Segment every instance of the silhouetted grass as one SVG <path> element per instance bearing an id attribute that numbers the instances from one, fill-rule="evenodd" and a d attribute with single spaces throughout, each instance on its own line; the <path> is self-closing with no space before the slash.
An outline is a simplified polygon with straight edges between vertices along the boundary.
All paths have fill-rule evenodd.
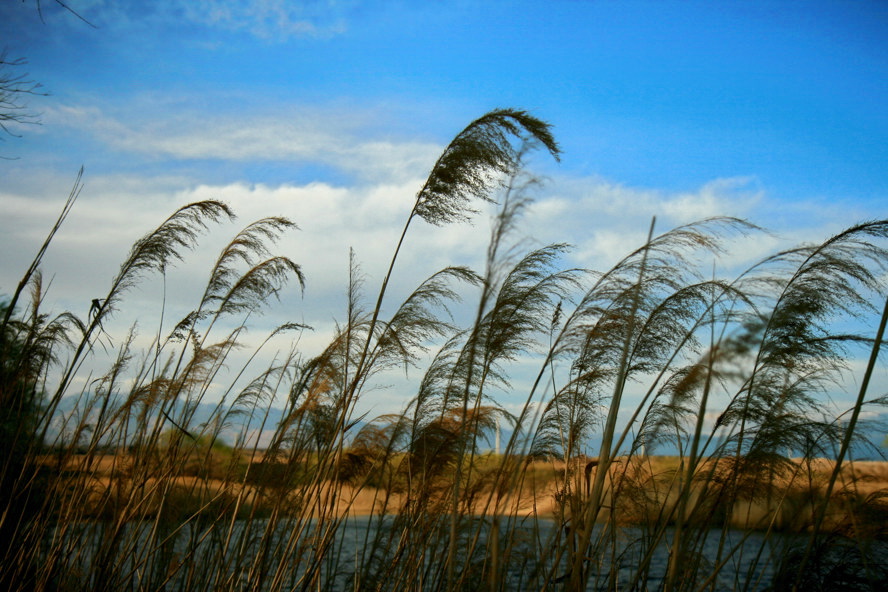
<path id="1" fill-rule="evenodd" d="M 496 110 L 471 123 L 446 149 L 419 192 L 372 305 L 364 299 L 365 280 L 353 255 L 346 311 L 327 348 L 308 358 L 295 349 L 255 372 L 264 344 L 242 368 L 227 368 L 249 320 L 289 282 L 304 282 L 299 265 L 272 252 L 274 241 L 294 224 L 280 217 L 259 220 L 238 233 L 220 253 L 192 310 L 169 329 L 162 318 L 148 348 L 135 350 L 135 331 L 108 339 L 106 326 L 134 286 L 180 261 L 212 223 L 233 215 L 225 204 L 209 201 L 186 205 L 134 244 L 104 298 L 96 300 L 86 320 L 68 312 L 50 318 L 42 310 L 41 258 L 79 193 L 79 178 L 59 219 L 3 310 L 0 345 L 3 444 L 0 585 L 12 590 L 342 590 L 394 590 L 773 589 L 875 588 L 883 581 L 888 489 L 859 479 L 865 472 L 850 470 L 848 454 L 864 408 L 885 404 L 884 394 L 868 399 L 867 381 L 877 362 L 884 328 L 858 336 L 836 327 L 875 327 L 885 290 L 887 220 L 862 223 L 819 243 L 777 252 L 729 280 L 706 270 L 734 237 L 760 232 L 752 223 L 730 218 L 707 219 L 658 234 L 653 223 L 647 241 L 606 272 L 564 268 L 561 243 L 525 251 L 513 238 L 534 183 L 521 169 L 525 151 L 541 147 L 557 158 L 558 148 L 546 124 L 519 110 Z M 482 271 L 449 266 L 424 281 L 397 307 L 388 303 L 387 286 L 415 219 L 438 225 L 458 222 L 495 197 L 499 202 Z M 357 415 L 358 404 L 384 372 L 407 367 L 421 376 L 402 412 L 371 418 Z M 842 386 L 850 357 L 870 352 L 870 362 L 853 408 L 831 416 L 821 402 Z M 98 350 L 112 350 L 115 360 L 102 376 L 82 375 Z M 523 391 L 509 379 L 519 364 L 524 373 L 536 363 L 531 385 Z M 501 405 L 503 392 L 524 399 L 520 412 L 510 413 Z M 508 428 L 501 455 L 487 452 L 497 429 Z M 257 424 L 272 434 L 263 448 L 247 431 Z M 199 406 L 217 400 L 209 421 L 195 419 Z M 456 304 L 471 312 L 464 327 L 449 313 Z M 275 329 L 269 338 L 307 328 L 294 322 Z M 284 407 L 281 421 L 270 421 L 273 407 Z M 601 435 L 601 447 L 588 449 L 594 434 Z"/>

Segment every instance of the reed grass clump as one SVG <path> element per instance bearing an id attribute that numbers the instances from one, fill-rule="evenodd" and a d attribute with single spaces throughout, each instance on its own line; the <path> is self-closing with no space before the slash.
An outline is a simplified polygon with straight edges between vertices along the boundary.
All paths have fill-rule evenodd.
<path id="1" fill-rule="evenodd" d="M 862 222 L 821 242 L 780 251 L 728 279 L 706 270 L 735 238 L 762 231 L 744 220 L 714 217 L 659 233 L 653 222 L 645 242 L 607 271 L 564 268 L 564 243 L 525 249 L 515 236 L 536 181 L 523 170 L 524 155 L 536 149 L 560 155 L 548 125 L 520 110 L 487 113 L 460 132 L 435 163 L 396 240 L 386 274 L 369 298 L 356 253 L 352 253 L 345 312 L 327 347 L 313 356 L 297 349 L 263 355 L 271 338 L 311 329 L 295 322 L 277 327 L 241 368 L 229 367 L 250 320 L 290 283 L 305 287 L 299 264 L 274 252 L 274 242 L 295 224 L 278 216 L 250 223 L 221 250 L 193 307 L 170 328 L 162 318 L 147 347 L 137 347 L 137 329 L 112 337 L 107 333 L 134 285 L 160 277 L 197 246 L 201 234 L 234 213 L 217 201 L 185 205 L 136 243 L 88 317 L 43 312 L 42 258 L 80 192 L 80 178 L 37 255 L 0 311 L 0 436 L 4 451 L 0 473 L 0 586 L 12 590 L 569 590 L 876 589 L 885 577 L 888 484 L 880 464 L 859 462 L 850 452 L 865 444 L 864 411 L 886 404 L 885 394 L 867 392 L 884 337 L 888 220 Z M 482 270 L 450 266 L 422 281 L 401 303 L 392 304 L 387 290 L 414 223 L 445 225 L 467 220 L 484 202 L 498 202 Z M 417 377 L 401 412 L 368 418 L 359 404 L 394 369 Z M 851 407 L 833 414 L 823 401 L 844 390 L 853 356 L 870 356 Z M 102 373 L 84 376 L 102 350 L 114 355 Z"/>

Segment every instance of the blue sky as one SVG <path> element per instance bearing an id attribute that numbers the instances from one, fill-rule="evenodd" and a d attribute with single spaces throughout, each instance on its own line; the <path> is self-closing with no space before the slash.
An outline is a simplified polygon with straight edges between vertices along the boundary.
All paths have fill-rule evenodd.
<path id="1" fill-rule="evenodd" d="M 718 177 L 754 175 L 782 200 L 833 197 L 875 204 L 885 195 L 888 117 L 883 106 L 886 92 L 888 8 L 882 2 L 807 3 L 803 9 L 786 2 L 430 2 L 252 2 L 206 2 L 192 7 L 188 2 L 72 2 L 96 28 L 88 27 L 50 2 L 42 0 L 45 25 L 27 4 L 3 7 L 7 48 L 30 59 L 29 72 L 53 94 L 36 108 L 57 108 L 62 104 L 93 104 L 127 123 L 164 118 L 163 106 L 248 120 L 252 114 L 295 107 L 335 105 L 366 119 L 358 124 L 362 135 L 443 143 L 464 123 L 495 106 L 520 106 L 553 123 L 566 153 L 561 173 L 604 176 L 626 184 L 685 191 Z M 265 159 L 245 156 L 229 177 L 290 181 L 303 163 L 289 159 L 254 170 Z M 23 156 L 47 149 L 43 143 L 7 142 L 6 153 Z M 118 168 L 120 159 L 102 158 L 88 167 Z M 100 138 L 93 151 L 109 147 Z"/>
<path id="2" fill-rule="evenodd" d="M 525 234 L 536 242 L 566 241 L 575 245 L 568 263 L 602 270 L 641 241 L 654 214 L 661 229 L 711 215 L 737 215 L 775 231 L 738 246 L 721 264 L 729 267 L 799 241 L 817 241 L 858 221 L 888 215 L 888 5 L 883 2 L 531 2 L 193 1 L 68 1 L 90 26 L 49 0 L 41 0 L 42 20 L 33 1 L 0 5 L 0 35 L 10 57 L 28 58 L 26 70 L 50 95 L 29 100 L 43 124 L 18 126 L 0 145 L 0 205 L 0 292 L 9 293 L 45 234 L 81 165 L 85 166 L 85 189 L 45 266 L 57 307 L 77 309 L 110 280 L 130 244 L 180 205 L 198 198 L 222 198 L 234 207 L 243 223 L 271 213 L 290 216 L 302 229 L 278 248 L 303 266 L 307 276 L 306 298 L 288 297 L 268 322 L 295 316 L 316 326 L 319 343 L 341 311 L 349 248 L 354 246 L 370 281 L 378 280 L 417 189 L 445 144 L 472 119 L 495 107 L 520 107 L 553 124 L 564 153 L 560 164 L 540 156 L 530 164 L 548 180 L 526 222 Z M 448 262 L 478 264 L 488 226 L 483 216 L 473 225 L 417 230 L 394 281 L 403 291 Z M 133 297 L 151 303 L 157 295 L 148 288 Z M 186 288 L 197 274 L 184 271 L 180 280 Z M 197 253 L 194 270 L 211 255 Z"/>

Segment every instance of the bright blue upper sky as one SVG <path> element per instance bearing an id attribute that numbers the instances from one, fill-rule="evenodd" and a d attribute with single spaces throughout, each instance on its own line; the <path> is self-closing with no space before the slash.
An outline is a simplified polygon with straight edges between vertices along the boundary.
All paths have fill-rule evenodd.
<path id="1" fill-rule="evenodd" d="M 33 78 L 44 83 L 53 98 L 34 102 L 40 109 L 61 103 L 98 101 L 110 110 L 125 111 L 127 102 L 150 96 L 194 109 L 238 115 L 286 102 L 384 110 L 377 133 L 413 136 L 444 143 L 464 122 L 495 106 L 524 107 L 553 123 L 565 151 L 563 170 L 576 174 L 598 174 L 624 183 L 684 190 L 716 177 L 752 175 L 780 195 L 795 199 L 832 194 L 877 203 L 886 193 L 888 46 L 888 4 L 876 3 L 699 2 L 256 2 L 257 9 L 231 8 L 232 14 L 215 22 L 213 14 L 243 2 L 72 2 L 98 28 L 90 28 L 44 0 L 45 26 L 34 11 L 16 2 L 3 7 L 3 36 L 11 55 L 28 57 Z M 6 154 L 25 156 L 45 146 L 25 141 L 5 143 Z M 292 5 L 285 22 L 305 21 L 303 29 L 277 24 L 271 10 Z M 150 109 L 126 113 L 126 120 L 164 116 Z M 290 164 L 273 175 L 284 181 Z M 115 167 L 105 160 L 85 165 Z"/>
<path id="2" fill-rule="evenodd" d="M 0 185 L 0 293 L 9 293 L 52 221 L 80 165 L 86 166 L 86 189 L 47 262 L 63 307 L 95 297 L 94 284 L 107 282 L 132 242 L 186 200 L 215 197 L 229 201 L 246 221 L 268 214 L 290 215 L 303 230 L 281 249 L 303 265 L 309 280 L 301 313 L 317 326 L 342 317 L 342 308 L 311 309 L 343 289 L 349 246 L 355 246 L 369 276 L 379 278 L 416 190 L 444 145 L 471 120 L 495 107 L 521 107 L 552 123 L 564 153 L 560 164 L 539 157 L 533 167 L 551 178 L 527 232 L 540 240 L 575 243 L 572 264 L 600 268 L 642 241 L 652 215 L 663 227 L 717 214 L 744 216 L 793 240 L 819 240 L 864 218 L 886 217 L 888 206 L 888 5 L 884 2 L 777 2 L 455 1 L 411 2 L 240 0 L 81 0 L 68 2 L 93 28 L 48 0 L 41 0 L 43 23 L 33 1 L 0 4 L 0 38 L 10 58 L 28 58 L 27 72 L 51 94 L 30 99 L 30 109 L 41 114 L 42 126 L 19 126 L 0 146 Z M 481 224 L 416 233 L 394 281 L 407 285 L 448 263 L 477 260 L 487 234 Z M 781 244 L 765 237 L 745 246 L 739 258 L 761 256 Z"/>

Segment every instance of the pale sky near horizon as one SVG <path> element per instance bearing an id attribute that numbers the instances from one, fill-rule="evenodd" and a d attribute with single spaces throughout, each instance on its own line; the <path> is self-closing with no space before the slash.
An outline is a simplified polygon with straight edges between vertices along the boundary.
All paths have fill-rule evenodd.
<path id="1" fill-rule="evenodd" d="M 36 2 L 7 2 L 0 6 L 0 43 L 9 58 L 26 58 L 29 64 L 10 70 L 40 83 L 49 96 L 32 96 L 27 102 L 42 124 L 15 126 L 0 144 L 0 294 L 10 294 L 55 218 L 80 166 L 85 167 L 83 194 L 44 262 L 52 306 L 86 315 L 90 299 L 102 295 L 131 244 L 179 206 L 198 199 L 222 198 L 239 214 L 239 223 L 213 231 L 202 249 L 180 269 L 181 291 L 193 297 L 215 249 L 247 222 L 266 215 L 285 215 L 300 226 L 274 249 L 301 264 L 307 277 L 304 298 L 295 288 L 258 323 L 307 322 L 318 330 L 304 342 L 319 345 L 342 317 L 349 247 L 354 247 L 373 295 L 415 194 L 442 148 L 471 120 L 496 107 L 522 108 L 551 123 L 564 154 L 559 164 L 539 154 L 530 164 L 547 181 L 522 228 L 534 243 L 565 241 L 575 245 L 565 264 L 603 270 L 644 240 L 651 216 L 657 216 L 659 230 L 716 214 L 743 217 L 774 232 L 741 242 L 722 265 L 747 262 L 799 241 L 819 241 L 856 222 L 888 215 L 888 2 L 466 1 L 409 2 L 240 0 L 67 1 L 83 20 L 44 0 Z M 396 296 L 448 263 L 479 265 L 488 233 L 485 216 L 473 224 L 439 228 L 416 225 L 393 281 Z M 135 310 L 158 299 L 159 287 L 152 283 L 132 296 Z M 392 394 L 376 408 L 386 412 L 401 400 Z"/>

